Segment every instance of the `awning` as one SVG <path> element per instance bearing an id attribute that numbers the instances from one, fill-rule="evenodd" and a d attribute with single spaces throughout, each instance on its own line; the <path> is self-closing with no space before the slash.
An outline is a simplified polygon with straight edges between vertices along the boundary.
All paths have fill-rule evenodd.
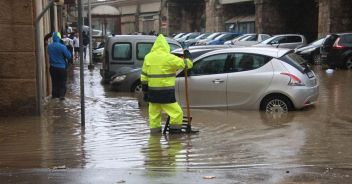
<path id="1" fill-rule="evenodd" d="M 255 15 L 251 15 L 247 16 L 236 16 L 224 22 L 227 24 L 231 24 L 243 22 L 255 22 Z"/>
<path id="2" fill-rule="evenodd" d="M 91 14 L 93 15 L 106 16 L 104 15 L 115 16 L 120 15 L 120 12 L 114 7 L 106 5 L 95 6 L 91 11 Z"/>

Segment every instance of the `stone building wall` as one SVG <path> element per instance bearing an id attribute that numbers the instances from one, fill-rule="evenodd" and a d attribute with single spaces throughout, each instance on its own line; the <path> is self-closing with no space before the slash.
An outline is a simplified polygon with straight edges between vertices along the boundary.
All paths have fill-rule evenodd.
<path id="1" fill-rule="evenodd" d="M 205 31 L 207 32 L 211 32 L 224 31 L 224 26 L 223 13 L 222 4 L 221 6 L 218 2 L 218 0 L 205 0 L 205 15 L 206 13 L 205 20 L 206 18 Z"/>
<path id="2" fill-rule="evenodd" d="M 170 34 L 182 32 L 197 32 L 201 31 L 201 18 L 204 13 L 204 4 L 203 0 L 192 0 L 194 1 L 181 0 L 175 1 L 177 0 L 169 0 L 167 3 L 168 22 L 168 26 L 169 32 Z"/>
<path id="3" fill-rule="evenodd" d="M 36 74 L 35 76 L 36 67 L 35 63 L 36 59 L 35 52 L 34 25 L 34 2 L 31 0 L 0 0 L 0 39 L 2 43 L 0 45 L 0 102 L 0 115 L 6 115 L 10 113 L 21 114 L 30 114 L 36 112 Z"/>
<path id="4" fill-rule="evenodd" d="M 350 0 L 319 0 L 319 23 L 318 28 L 319 32 L 319 36 L 323 36 L 330 33 L 339 32 L 351 32 L 352 30 L 352 1 Z"/>

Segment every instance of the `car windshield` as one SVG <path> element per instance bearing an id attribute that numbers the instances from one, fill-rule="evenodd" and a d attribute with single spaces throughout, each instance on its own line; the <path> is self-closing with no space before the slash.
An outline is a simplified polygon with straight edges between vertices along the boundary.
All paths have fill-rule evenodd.
<path id="1" fill-rule="evenodd" d="M 221 33 L 214 33 L 210 35 L 206 38 L 208 39 L 212 39 L 216 38 L 216 37 L 221 35 Z"/>
<path id="2" fill-rule="evenodd" d="M 203 34 L 202 34 L 196 37 L 195 39 L 203 39 L 208 37 L 211 33 L 205 33 Z"/>
<path id="3" fill-rule="evenodd" d="M 180 33 L 175 36 L 174 35 L 174 39 L 179 38 L 184 35 L 184 33 Z"/>
<path id="4" fill-rule="evenodd" d="M 315 41 L 310 44 L 312 45 L 317 46 L 322 44 L 324 40 L 324 38 L 322 38 L 320 39 Z"/>
<path id="5" fill-rule="evenodd" d="M 306 62 L 303 58 L 296 54 L 292 52 L 290 53 L 289 53 L 281 57 L 280 60 L 285 61 L 283 62 L 287 63 L 292 66 L 299 70 L 300 72 L 305 73 L 306 67 L 304 67 Z"/>

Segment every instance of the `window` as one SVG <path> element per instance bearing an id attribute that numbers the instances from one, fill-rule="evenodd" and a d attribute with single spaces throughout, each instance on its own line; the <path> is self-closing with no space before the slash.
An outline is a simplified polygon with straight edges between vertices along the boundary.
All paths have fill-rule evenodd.
<path id="1" fill-rule="evenodd" d="M 169 43 L 170 49 L 170 51 L 172 51 L 176 49 L 181 48 L 181 47 L 175 44 L 173 44 Z"/>
<path id="2" fill-rule="evenodd" d="M 305 64 L 305 60 L 298 55 L 294 53 L 289 53 L 285 55 L 280 58 L 280 60 L 285 61 L 283 62 L 287 63 L 292 66 L 299 70 L 300 72 L 305 73 L 304 70 L 305 72 L 305 67 L 301 66 Z"/>
<path id="3" fill-rule="evenodd" d="M 257 41 L 258 37 L 258 35 L 252 35 L 248 37 L 247 36 L 246 41 Z"/>
<path id="4" fill-rule="evenodd" d="M 153 45 L 153 43 L 138 43 L 137 46 L 137 51 L 136 49 L 137 55 L 137 59 L 140 60 L 144 60 L 145 55 L 147 55 L 150 51 Z"/>
<path id="5" fill-rule="evenodd" d="M 288 36 L 287 39 L 287 43 L 291 43 L 302 42 L 302 38 L 299 36 Z"/>
<path id="6" fill-rule="evenodd" d="M 195 63 L 194 64 L 193 68 L 191 70 L 190 74 L 193 75 L 202 75 L 217 74 L 224 73 L 225 71 L 225 65 L 228 55 L 229 54 L 218 54 L 220 55 L 215 55 L 204 58 Z"/>
<path id="7" fill-rule="evenodd" d="M 131 54 L 131 44 L 129 43 L 115 43 L 113 46 L 112 56 L 114 60 L 130 60 L 132 58 Z"/>
<path id="8" fill-rule="evenodd" d="M 262 41 L 266 40 L 267 39 L 271 37 L 268 35 L 262 35 Z"/>
<path id="9" fill-rule="evenodd" d="M 342 35 L 341 37 L 340 44 L 347 47 L 351 47 L 352 45 L 352 34 L 345 34 L 347 35 Z"/>
<path id="10" fill-rule="evenodd" d="M 229 72 L 237 72 L 253 70 L 261 67 L 271 60 L 273 58 L 266 56 L 253 54 L 243 53 L 235 53 L 231 58 L 227 67 Z"/>
<path id="11" fill-rule="evenodd" d="M 276 44 L 287 43 L 287 41 L 286 37 L 282 36 L 281 36 L 279 37 L 278 37 L 269 42 L 269 44 Z"/>

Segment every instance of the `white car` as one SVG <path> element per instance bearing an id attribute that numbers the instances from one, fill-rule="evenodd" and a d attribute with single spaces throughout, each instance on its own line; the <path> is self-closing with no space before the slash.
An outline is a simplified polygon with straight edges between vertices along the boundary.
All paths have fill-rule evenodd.
<path id="1" fill-rule="evenodd" d="M 285 112 L 296 109 L 300 109 L 315 104 L 318 97 L 319 82 L 314 72 L 309 69 L 308 66 L 301 66 L 305 61 L 290 49 L 251 47 L 239 47 L 233 48 L 217 50 L 206 53 L 194 59 L 194 64 L 193 68 L 189 70 L 188 84 L 190 104 L 191 108 L 213 108 L 236 109 L 258 109 L 269 112 Z M 181 72 L 177 75 L 176 94 L 177 98 L 181 105 L 185 107 L 185 82 L 183 72 Z"/>

